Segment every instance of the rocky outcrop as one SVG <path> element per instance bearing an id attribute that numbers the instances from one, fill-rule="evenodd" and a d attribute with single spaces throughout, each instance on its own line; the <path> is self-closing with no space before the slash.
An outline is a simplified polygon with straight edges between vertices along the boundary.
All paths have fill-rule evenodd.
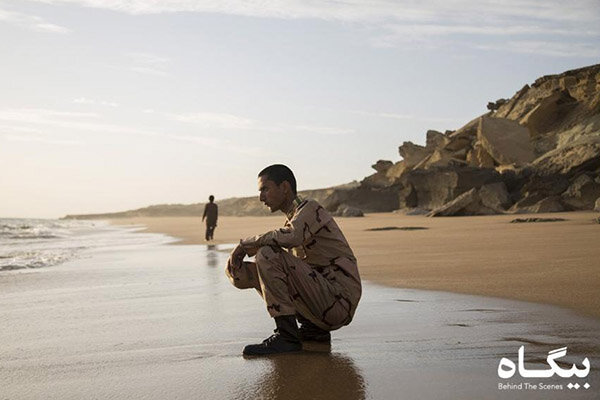
<path id="1" fill-rule="evenodd" d="M 467 143 L 471 142 L 472 138 L 476 135 L 479 124 L 480 118 L 487 115 L 491 115 L 491 113 L 486 113 L 470 121 L 462 127 L 448 135 L 451 141 L 461 138 L 467 138 Z"/>
<path id="2" fill-rule="evenodd" d="M 402 160 L 395 163 L 390 162 L 374 164 L 377 173 L 365 179 L 361 185 L 378 189 L 379 193 L 386 188 L 397 194 L 397 206 L 402 209 L 414 209 L 439 210 L 433 215 L 456 215 L 498 213 L 551 212 L 593 209 L 600 184 L 600 64 L 555 75 L 545 76 L 522 88 L 510 99 L 501 99 L 487 106 L 491 111 L 474 119 L 455 131 L 426 131 L 426 146 L 405 142 L 398 148 Z M 474 188 L 472 195 L 459 197 Z M 451 202 L 460 197 L 458 204 Z"/>
<path id="3" fill-rule="evenodd" d="M 600 102 L 600 64 L 557 75 L 545 76 L 522 88 L 510 99 L 501 99 L 488 105 L 489 112 L 474 119 L 455 131 L 427 131 L 425 147 L 405 141 L 398 149 L 403 160 L 401 172 L 392 177 L 386 173 L 388 187 L 397 187 L 399 208 L 436 210 L 431 215 L 457 215 L 495 213 L 551 212 L 592 209 L 600 193 Z"/>
<path id="4" fill-rule="evenodd" d="M 389 185 L 393 182 L 393 178 L 389 178 L 387 175 L 388 171 L 395 165 L 392 161 L 384 160 L 378 160 L 375 164 L 370 167 L 376 170 L 376 173 L 365 178 L 362 182 L 365 185 L 375 187 L 384 187 Z"/>
<path id="5" fill-rule="evenodd" d="M 496 117 L 508 118 L 519 122 L 529 113 L 551 95 L 560 91 L 568 91 L 568 96 L 577 101 L 576 108 L 583 113 L 565 116 L 555 123 L 554 131 L 566 129 L 578 120 L 594 114 L 600 101 L 598 87 L 600 65 L 592 66 L 569 71 L 556 75 L 543 76 L 535 81 L 531 86 L 526 85 L 507 102 L 499 107 L 496 113 Z"/>
<path id="6" fill-rule="evenodd" d="M 359 187 L 347 189 L 336 189 L 331 191 L 327 197 L 321 199 L 313 197 L 317 200 L 329 211 L 336 212 L 340 205 L 345 205 L 354 207 L 360 209 L 364 212 L 387 212 L 395 210 L 399 207 L 398 190 L 396 186 L 382 187 L 374 187 L 362 183 Z"/>
<path id="7" fill-rule="evenodd" d="M 562 89 L 554 92 L 544 98 L 530 111 L 520 120 L 520 124 L 528 128 L 530 135 L 535 138 L 548 133 L 575 107 L 577 106 L 577 100 L 572 97 L 567 89 Z"/>
<path id="8" fill-rule="evenodd" d="M 468 209 L 479 203 L 479 198 L 477 192 L 478 191 L 474 188 L 460 195 L 454 199 L 439 207 L 430 212 L 427 216 L 445 216 L 464 215 Z"/>
<path id="9" fill-rule="evenodd" d="M 531 205 L 526 205 L 527 202 L 519 204 L 520 203 L 515 204 L 511 210 L 514 213 L 549 213 L 566 211 L 561 201 L 559 196 L 551 196 L 542 199 L 536 202 L 531 202 L 530 200 Z"/>
<path id="10" fill-rule="evenodd" d="M 473 188 L 455 198 L 430 212 L 427 216 L 445 216 L 468 215 L 485 215 L 503 213 L 511 203 L 510 197 L 503 181 L 494 183 L 483 185 L 479 189 Z"/>
<path id="11" fill-rule="evenodd" d="M 533 148 L 530 143 L 529 130 L 515 121 L 504 118 L 497 118 L 485 116 L 480 118 L 477 134 L 478 141 L 481 145 L 494 160 L 498 164 L 513 164 L 516 166 L 523 166 L 529 163 L 535 159 Z"/>
<path id="12" fill-rule="evenodd" d="M 433 149 L 424 147 L 410 142 L 404 142 L 399 148 L 399 152 L 404 161 L 405 166 L 409 168 L 413 167 L 423 160 L 427 156 L 433 151 Z"/>
<path id="13" fill-rule="evenodd" d="M 451 140 L 440 132 L 434 130 L 430 130 L 426 132 L 426 148 L 431 149 L 435 149 L 442 148 Z"/>
<path id="14" fill-rule="evenodd" d="M 595 206 L 596 199 L 600 197 L 600 184 L 595 182 L 588 174 L 582 174 L 573 180 L 571 184 L 561 195 L 562 203 L 569 207 L 571 209 L 577 210 L 586 209 L 593 209 Z"/>
<path id="15" fill-rule="evenodd" d="M 403 160 L 396 163 L 386 171 L 386 177 L 388 178 L 389 182 L 394 182 L 398 180 L 407 170 L 407 168 Z"/>
<path id="16" fill-rule="evenodd" d="M 338 207 L 338 208 L 333 214 L 334 216 L 345 217 L 362 217 L 364 216 L 363 211 L 357 208 L 343 204 Z"/>
<path id="17" fill-rule="evenodd" d="M 432 210 L 445 204 L 465 192 L 473 188 L 479 188 L 487 184 L 501 181 L 501 177 L 496 171 L 489 169 L 481 169 L 465 167 L 456 168 L 454 167 L 446 167 L 444 168 L 422 169 L 415 169 L 405 174 L 400 181 L 401 189 L 399 193 L 399 202 L 406 207 L 411 208 L 418 207 Z"/>
<path id="18" fill-rule="evenodd" d="M 440 207 L 435 209 L 428 214 L 429 217 L 442 216 L 478 215 L 489 215 L 498 213 L 498 210 L 489 207 L 485 205 L 481 196 L 481 189 L 479 190 L 473 188 Z"/>
<path id="19" fill-rule="evenodd" d="M 485 149 L 479 142 L 474 145 L 472 149 L 468 151 L 466 159 L 468 165 L 473 167 L 484 168 L 492 168 L 495 166 L 495 162 L 491 155 Z"/>
<path id="20" fill-rule="evenodd" d="M 508 100 L 506 99 L 498 99 L 497 101 L 493 102 L 489 102 L 487 105 L 488 110 L 495 111 L 499 109 L 502 105 L 506 104 Z"/>
<path id="21" fill-rule="evenodd" d="M 594 170 L 600 167 L 600 136 L 590 135 L 566 144 L 547 153 L 532 162 L 532 167 L 541 175 L 551 176 L 552 175 L 562 175 L 571 176 L 579 172 L 589 170 Z"/>
<path id="22" fill-rule="evenodd" d="M 493 210 L 497 213 L 503 213 L 512 203 L 509 193 L 504 182 L 495 183 L 484 185 L 480 188 L 478 192 L 482 205 L 489 209 Z"/>

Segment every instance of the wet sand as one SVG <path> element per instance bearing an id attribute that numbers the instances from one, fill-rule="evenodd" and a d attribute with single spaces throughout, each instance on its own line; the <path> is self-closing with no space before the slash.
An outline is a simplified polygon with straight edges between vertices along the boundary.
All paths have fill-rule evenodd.
<path id="1" fill-rule="evenodd" d="M 569 212 L 548 214 L 434 218 L 387 213 L 367 215 L 363 218 L 336 218 L 345 233 L 359 260 L 359 268 L 364 279 L 389 286 L 447 291 L 535 302 L 567 307 L 582 314 L 600 318 L 600 225 L 594 221 L 599 213 L 587 212 Z M 180 244 L 204 244 L 204 226 L 199 218 L 141 218 L 110 220 L 116 224 L 140 224 L 146 226 L 149 232 L 161 232 L 181 239 Z M 215 235 L 216 243 L 234 243 L 245 237 L 273 229 L 281 225 L 284 219 L 281 213 L 271 217 L 221 217 Z M 528 217 L 563 218 L 567 221 L 510 224 L 511 219 Z M 422 227 L 428 229 L 368 231 L 369 229 L 387 227 Z"/>
<path id="2" fill-rule="evenodd" d="M 600 352 L 600 321 L 550 306 L 442 292 L 391 288 L 365 283 L 363 297 L 352 325 L 334 332 L 331 349 L 311 345 L 304 353 L 263 358 L 242 358 L 243 345 L 262 340 L 273 328 L 261 298 L 252 290 L 237 290 L 230 285 L 223 273 L 227 247 L 152 245 L 105 249 L 59 266 L 25 272 L 11 271 L 0 275 L 0 398 L 5 399 L 190 399 L 401 399 L 539 399 L 592 398 L 600 383 L 598 367 Z M 588 378 L 500 379 L 497 375 L 498 361 L 504 356 L 516 362 L 519 345 L 525 345 L 527 368 L 544 369 L 547 351 L 568 345 L 566 363 L 581 365 L 582 358 L 588 357 L 593 368 Z M 498 383 L 538 383 L 562 385 L 561 390 L 499 390 Z M 567 389 L 568 382 L 593 385 L 588 389 Z"/>

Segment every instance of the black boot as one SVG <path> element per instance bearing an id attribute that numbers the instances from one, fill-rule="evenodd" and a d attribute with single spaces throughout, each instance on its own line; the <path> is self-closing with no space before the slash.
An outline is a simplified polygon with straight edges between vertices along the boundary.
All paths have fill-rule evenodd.
<path id="1" fill-rule="evenodd" d="M 301 325 L 299 329 L 299 337 L 301 341 L 312 341 L 316 342 L 329 343 L 331 340 L 331 335 L 329 331 L 321 329 L 310 321 L 299 314 L 296 314 L 296 316 Z"/>
<path id="2" fill-rule="evenodd" d="M 290 352 L 297 352 L 302 350 L 302 345 L 298 336 L 298 329 L 294 315 L 287 315 L 275 317 L 276 328 L 275 333 L 261 343 L 248 345 L 244 348 L 243 353 L 245 355 L 265 355 Z"/>

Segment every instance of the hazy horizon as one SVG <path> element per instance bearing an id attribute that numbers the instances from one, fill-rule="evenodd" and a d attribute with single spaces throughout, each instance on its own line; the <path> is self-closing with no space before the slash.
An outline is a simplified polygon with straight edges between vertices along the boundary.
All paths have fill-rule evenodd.
<path id="1" fill-rule="evenodd" d="M 542 76 L 600 63 L 600 3 L 592 0 L 572 1 L 451 1 L 308 2 L 304 1 L 208 1 L 42 0 L 0 2 L 1 70 L 0 99 L 0 183 L 3 189 L 0 217 L 61 217 L 67 214 L 118 212 L 158 204 L 187 204 L 204 202 L 211 193 L 218 199 L 256 195 L 256 173 L 268 164 L 285 163 L 295 171 L 299 190 L 328 187 L 362 179 L 375 171 L 369 167 L 380 159 L 399 161 L 398 146 L 405 140 L 423 145 L 427 129 L 454 130 L 486 111 L 487 102 L 510 97 L 523 86 Z"/>

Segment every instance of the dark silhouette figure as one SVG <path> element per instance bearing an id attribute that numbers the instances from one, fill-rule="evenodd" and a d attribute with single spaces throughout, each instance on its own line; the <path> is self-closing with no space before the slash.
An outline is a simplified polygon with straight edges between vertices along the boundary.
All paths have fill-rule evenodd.
<path id="1" fill-rule="evenodd" d="M 206 220 L 206 232 L 205 237 L 206 241 L 213 240 L 214 231 L 217 225 L 218 215 L 218 206 L 214 202 L 214 196 L 210 194 L 209 198 L 209 202 L 205 206 L 202 221 Z"/>

